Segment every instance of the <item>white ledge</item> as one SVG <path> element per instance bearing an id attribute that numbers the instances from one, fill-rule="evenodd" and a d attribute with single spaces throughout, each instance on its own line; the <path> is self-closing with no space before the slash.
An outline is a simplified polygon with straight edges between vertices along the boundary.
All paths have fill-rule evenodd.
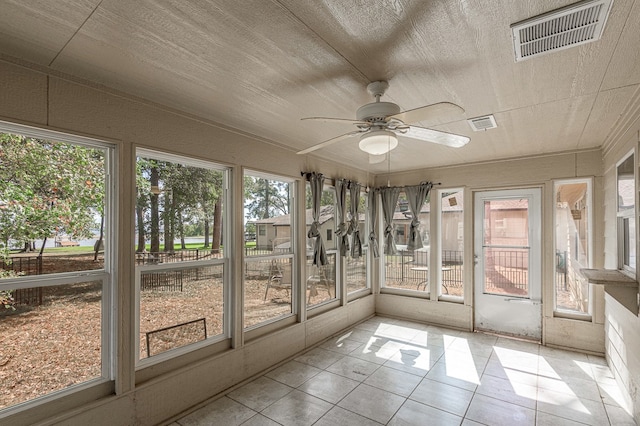
<path id="1" fill-rule="evenodd" d="M 586 278 L 589 283 L 608 286 L 629 287 L 638 287 L 638 283 L 633 279 L 624 274 L 618 270 L 608 269 L 580 269 L 581 274 Z"/>
<path id="2" fill-rule="evenodd" d="M 600 269 L 581 269 L 580 272 L 587 280 L 591 284 L 603 285 L 605 291 L 611 298 L 637 316 L 639 309 L 638 302 L 638 283 L 633 279 L 624 274 L 618 270 Z M 604 302 L 607 303 L 607 297 Z"/>

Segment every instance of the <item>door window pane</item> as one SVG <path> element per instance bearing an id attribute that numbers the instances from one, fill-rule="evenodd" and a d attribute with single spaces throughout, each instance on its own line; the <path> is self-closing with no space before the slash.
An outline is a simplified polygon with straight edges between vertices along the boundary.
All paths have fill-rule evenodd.
<path id="1" fill-rule="evenodd" d="M 528 199 L 485 200 L 484 205 L 484 238 L 483 251 L 485 272 L 484 283 L 484 293 L 501 294 L 523 297 L 529 296 L 529 273 L 528 218 Z"/>

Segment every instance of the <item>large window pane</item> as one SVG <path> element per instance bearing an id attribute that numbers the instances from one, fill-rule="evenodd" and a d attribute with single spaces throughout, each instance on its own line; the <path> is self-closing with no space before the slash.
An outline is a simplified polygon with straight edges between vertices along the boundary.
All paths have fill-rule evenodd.
<path id="1" fill-rule="evenodd" d="M 108 179 L 113 148 L 98 141 L 3 123 L 0 133 L 0 344 L 0 410 L 90 381 L 105 381 L 110 379 L 112 325 L 110 321 L 112 280 L 110 274 L 110 196 L 112 188 Z M 82 278 L 59 273 L 85 271 Z"/>
<path id="2" fill-rule="evenodd" d="M 137 157 L 136 258 L 139 299 L 139 360 L 208 339 L 222 339 L 225 334 L 225 320 L 226 254 L 224 237 L 226 169 L 207 162 L 140 149 Z"/>
<path id="3" fill-rule="evenodd" d="M 618 254 L 618 268 L 631 272 L 635 274 L 636 262 L 636 252 L 635 205 L 636 201 L 635 180 L 635 155 L 632 153 L 617 165 L 616 173 L 617 179 L 617 198 L 618 202 L 617 211 L 618 224 L 617 222 Z"/>
<path id="4" fill-rule="evenodd" d="M 141 150 L 137 159 L 137 180 L 136 231 L 135 240 L 137 265 L 152 264 L 221 258 L 223 253 L 224 181 L 226 172 L 217 166 L 184 158 Z"/>
<path id="5" fill-rule="evenodd" d="M 430 193 L 422 207 L 419 216 L 419 229 L 424 247 L 413 251 L 407 251 L 407 246 L 412 216 L 405 193 L 401 191 L 393 218 L 393 229 L 397 250 L 396 255 L 385 255 L 385 287 L 392 288 L 420 290 L 429 293 L 428 276 L 430 241 L 429 229 L 430 225 Z"/>
<path id="6" fill-rule="evenodd" d="M 250 172 L 244 175 L 244 204 L 245 234 L 256 235 L 255 241 L 245 239 L 244 308 L 244 328 L 253 327 L 293 313 L 293 296 L 296 290 L 294 265 L 293 263 L 295 223 L 291 214 L 291 197 L 293 186 L 291 182 L 275 177 Z"/>
<path id="7" fill-rule="evenodd" d="M 335 187 L 325 186 L 320 201 L 319 231 L 326 250 L 329 263 L 319 267 L 312 264 L 314 239 L 306 238 L 306 275 L 307 307 L 311 307 L 337 298 L 338 287 L 337 282 L 336 266 L 338 238 L 335 234 L 337 227 L 335 215 Z M 306 189 L 305 217 L 307 236 L 313 222 L 312 203 L 310 186 L 307 182 Z"/>
<path id="8" fill-rule="evenodd" d="M 140 272 L 140 360 L 163 352 L 223 334 L 224 330 L 224 266 L 220 264 L 190 268 L 167 269 L 155 268 Z"/>
<path id="9" fill-rule="evenodd" d="M 9 133 L 0 133 L 0 265 L 0 278 L 74 271 L 104 269 L 103 251 L 108 235 L 105 228 L 106 149 L 99 147 L 87 146 Z"/>
<path id="10" fill-rule="evenodd" d="M 555 271 L 555 301 L 557 310 L 581 313 L 589 313 L 589 284 L 579 272 L 581 268 L 590 268 L 590 250 L 589 246 L 590 234 L 590 204 L 591 194 L 589 181 L 558 182 L 555 186 L 555 244 L 556 248 Z"/>
<path id="11" fill-rule="evenodd" d="M 19 403 L 93 379 L 100 378 L 102 374 L 101 356 L 102 348 L 101 336 L 102 322 L 102 281 L 37 288 L 38 295 L 33 297 L 39 302 L 35 304 L 22 303 L 27 293 L 23 291 L 18 293 L 15 309 L 7 309 L 0 305 L 0 345 L 2 349 L 0 353 L 0 375 L 2 386 L 0 386 L 0 409 Z"/>
<path id="12" fill-rule="evenodd" d="M 356 259 L 349 254 L 346 259 L 346 285 L 348 294 L 367 288 L 368 284 L 366 273 L 367 269 L 368 250 L 368 238 L 366 222 L 367 194 L 363 189 L 360 194 L 360 202 L 358 208 L 358 222 L 359 236 L 362 244 L 363 250 L 362 256 Z M 351 200 L 350 192 L 347 195 L 347 205 L 350 213 Z M 350 238 L 350 244 L 353 244 L 353 238 Z M 351 220 L 351 213 L 348 218 Z"/>
<path id="13" fill-rule="evenodd" d="M 462 297 L 463 293 L 464 217 L 464 204 L 463 191 L 459 189 L 457 190 L 440 190 L 439 192 L 441 197 L 440 240 L 442 280 L 441 292 L 446 295 Z"/>

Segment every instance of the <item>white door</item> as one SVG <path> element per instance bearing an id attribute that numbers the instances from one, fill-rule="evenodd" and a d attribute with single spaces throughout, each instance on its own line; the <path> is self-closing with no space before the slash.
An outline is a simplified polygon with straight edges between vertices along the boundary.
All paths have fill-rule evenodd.
<path id="1" fill-rule="evenodd" d="M 479 192 L 475 194 L 475 269 L 474 312 L 476 329 L 517 336 L 539 341 L 541 337 L 541 201 L 540 188 Z"/>

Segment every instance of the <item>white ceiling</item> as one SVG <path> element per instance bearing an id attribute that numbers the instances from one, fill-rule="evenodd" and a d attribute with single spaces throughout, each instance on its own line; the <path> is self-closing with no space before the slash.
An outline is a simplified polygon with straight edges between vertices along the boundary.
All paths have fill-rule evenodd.
<path id="1" fill-rule="evenodd" d="M 515 63 L 510 24 L 573 3 L 565 0 L 524 1 L 502 0 L 367 0 L 189 0 L 1 0 L 0 27 L 0 54 L 7 60 L 14 58 L 43 66 L 211 120 L 264 138 L 296 151 L 352 130 L 350 124 L 300 121 L 303 116 L 355 117 L 356 108 L 373 100 L 365 89 L 368 82 L 381 79 L 391 82 L 385 99 L 408 109 L 443 101 L 457 103 L 467 111 L 461 118 L 449 123 L 421 122 L 424 126 L 469 136 L 472 142 L 459 149 L 400 139 L 400 146 L 391 153 L 391 170 L 396 171 L 598 147 L 610 140 L 626 113 L 637 108 L 640 78 L 640 0 L 614 0 L 602 39 L 596 42 Z M 369 165 L 367 155 L 358 149 L 355 137 L 310 154 L 373 172 L 386 172 L 388 163 Z M 472 132 L 465 119 L 493 113 L 499 127 L 485 132 Z"/>

